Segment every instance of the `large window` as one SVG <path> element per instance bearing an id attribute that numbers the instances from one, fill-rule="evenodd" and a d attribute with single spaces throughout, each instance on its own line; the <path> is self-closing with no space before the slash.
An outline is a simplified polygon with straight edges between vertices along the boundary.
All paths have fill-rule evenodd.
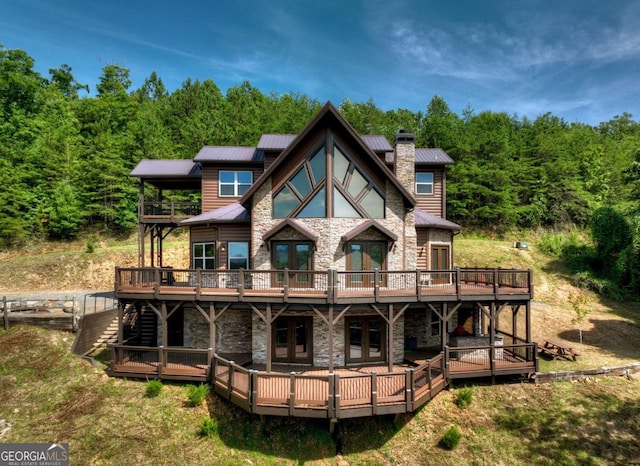
<path id="1" fill-rule="evenodd" d="M 228 269 L 232 270 L 237 269 L 249 269 L 249 242 L 228 242 Z"/>
<path id="2" fill-rule="evenodd" d="M 365 175 L 363 170 L 347 157 L 343 153 L 339 148 L 334 146 L 333 161 L 334 186 L 333 191 L 333 217 L 340 217 L 361 218 L 365 217 L 376 218 L 384 218 L 384 210 L 385 204 L 383 196 L 379 193 L 372 183 Z"/>
<path id="3" fill-rule="evenodd" d="M 317 150 L 278 188 L 273 197 L 273 218 L 295 217 L 300 218 L 322 218 L 327 216 L 353 218 L 385 218 L 385 204 L 384 191 L 374 185 L 364 168 L 358 165 L 335 144 L 329 154 L 324 146 Z M 327 179 L 328 161 L 332 161 L 333 178 Z M 333 200 L 331 207 L 327 205 L 327 198 L 330 193 Z"/>
<path id="4" fill-rule="evenodd" d="M 326 164 L 325 148 L 323 146 L 308 159 L 302 165 L 287 181 L 275 195 L 273 199 L 273 218 L 284 218 L 290 216 L 305 218 L 314 217 L 319 218 L 326 217 L 326 192 L 325 188 Z"/>
<path id="5" fill-rule="evenodd" d="M 415 193 L 421 195 L 432 195 L 434 192 L 434 174 L 430 172 L 417 172 L 415 176 Z"/>
<path id="6" fill-rule="evenodd" d="M 221 170 L 219 173 L 219 195 L 222 197 L 240 197 L 249 189 L 252 183 L 253 173 L 250 171 L 229 171 Z"/>
<path id="7" fill-rule="evenodd" d="M 351 317 L 345 318 L 346 333 L 345 337 L 347 350 L 346 355 L 347 363 L 355 363 L 379 361 L 384 361 L 386 349 L 386 323 L 381 317 L 375 316 L 363 316 L 361 317 Z"/>
<path id="8" fill-rule="evenodd" d="M 195 269 L 215 269 L 215 262 L 216 242 L 211 242 L 209 243 L 193 243 L 192 249 L 193 265 Z"/>

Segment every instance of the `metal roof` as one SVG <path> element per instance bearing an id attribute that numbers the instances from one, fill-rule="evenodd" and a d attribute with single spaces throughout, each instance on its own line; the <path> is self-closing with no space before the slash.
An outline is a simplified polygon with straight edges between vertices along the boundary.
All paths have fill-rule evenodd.
<path id="1" fill-rule="evenodd" d="M 142 159 L 137 165 L 130 174 L 130 176 L 144 178 L 161 178 L 166 177 L 170 178 L 181 177 L 201 177 L 201 170 L 200 165 L 191 160 L 162 160 Z"/>
<path id="2" fill-rule="evenodd" d="M 213 223 L 242 222 L 246 222 L 250 221 L 250 214 L 243 206 L 238 203 L 234 203 L 223 207 L 209 211 L 182 221 L 180 225 L 189 225 Z"/>
<path id="3" fill-rule="evenodd" d="M 417 164 L 427 164 L 448 165 L 454 163 L 453 159 L 446 154 L 443 149 L 437 148 L 416 148 L 415 153 L 415 160 Z"/>
<path id="4" fill-rule="evenodd" d="M 393 148 L 385 137 L 381 135 L 361 135 L 361 138 L 366 145 L 374 152 L 383 152 L 392 151 Z"/>
<path id="5" fill-rule="evenodd" d="M 252 147 L 230 146 L 204 146 L 198 153 L 194 159 L 197 162 L 223 161 L 244 162 L 260 162 L 264 161 L 264 155 L 262 151 Z"/>
<path id="6" fill-rule="evenodd" d="M 462 230 L 462 227 L 454 223 L 442 218 L 424 211 L 418 208 L 414 208 L 415 222 L 416 227 L 428 227 L 459 231 Z"/>
<path id="7" fill-rule="evenodd" d="M 258 150 L 284 150 L 295 139 L 296 135 L 286 134 L 263 134 L 260 139 L 257 146 Z"/>

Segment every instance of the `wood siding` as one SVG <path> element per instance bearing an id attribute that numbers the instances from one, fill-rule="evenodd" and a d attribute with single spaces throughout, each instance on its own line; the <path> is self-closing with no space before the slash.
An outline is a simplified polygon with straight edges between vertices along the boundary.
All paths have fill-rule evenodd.
<path id="1" fill-rule="evenodd" d="M 416 173 L 421 173 L 430 172 L 434 174 L 434 191 L 432 195 L 421 195 L 415 194 L 415 186 L 408 187 L 412 193 L 414 193 L 417 204 L 415 206 L 424 211 L 440 217 L 445 218 L 443 207 L 443 203 L 447 200 L 443 198 L 444 174 L 443 169 L 437 168 L 416 167 Z"/>
<path id="2" fill-rule="evenodd" d="M 251 166 L 239 164 L 228 164 L 230 165 L 219 166 L 203 165 L 202 170 L 202 213 L 223 207 L 238 201 L 241 197 L 220 197 L 218 184 L 219 176 L 218 174 L 220 170 L 227 171 L 227 170 L 236 171 L 253 171 L 253 183 L 257 180 L 263 172 L 263 166 Z"/>
<path id="3" fill-rule="evenodd" d="M 416 228 L 417 238 L 417 248 L 416 265 L 417 269 L 422 270 L 429 270 L 429 265 L 428 261 L 429 257 L 429 228 Z"/>

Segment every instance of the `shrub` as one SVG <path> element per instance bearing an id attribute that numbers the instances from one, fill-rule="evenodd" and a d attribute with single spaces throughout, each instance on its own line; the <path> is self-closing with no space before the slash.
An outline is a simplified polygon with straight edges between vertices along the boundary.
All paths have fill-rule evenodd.
<path id="1" fill-rule="evenodd" d="M 218 432 L 218 424 L 216 420 L 209 417 L 202 418 L 200 425 L 200 435 L 204 437 L 214 437 Z"/>
<path id="2" fill-rule="evenodd" d="M 456 448 L 460 441 L 462 437 L 462 435 L 456 426 L 452 426 L 446 430 L 444 434 L 439 443 L 440 447 L 448 450 L 452 450 Z"/>
<path id="3" fill-rule="evenodd" d="M 195 385 L 189 383 L 186 387 L 187 391 L 187 395 L 188 399 L 192 406 L 198 406 L 202 404 L 206 398 L 208 394 L 210 389 L 209 385 L 205 384 Z"/>
<path id="4" fill-rule="evenodd" d="M 161 381 L 157 380 L 151 380 L 146 383 L 146 396 L 151 398 L 156 397 L 160 394 L 161 391 L 163 386 Z"/>
<path id="5" fill-rule="evenodd" d="M 456 406 L 462 409 L 466 408 L 472 403 L 473 397 L 473 389 L 469 387 L 465 387 L 457 391 L 455 401 Z"/>
<path id="6" fill-rule="evenodd" d="M 86 246 L 86 253 L 87 253 L 91 254 L 95 252 L 96 248 L 94 238 L 91 237 L 87 239 Z"/>

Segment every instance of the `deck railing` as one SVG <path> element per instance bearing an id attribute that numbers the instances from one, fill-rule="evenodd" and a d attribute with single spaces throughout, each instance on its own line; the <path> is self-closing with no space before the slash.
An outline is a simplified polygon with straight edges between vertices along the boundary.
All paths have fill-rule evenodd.
<path id="1" fill-rule="evenodd" d="M 143 202 L 140 214 L 140 219 L 151 218 L 155 219 L 162 218 L 184 218 L 193 216 L 199 214 L 201 209 L 199 202 L 184 202 L 160 201 L 158 202 Z"/>
<path id="2" fill-rule="evenodd" d="M 203 381 L 208 380 L 213 351 L 209 349 L 199 349 L 175 347 L 166 348 L 162 347 L 133 346 L 116 344 L 111 346 L 112 350 L 112 358 L 111 369 L 114 374 L 130 374 L 134 376 L 140 376 L 144 375 L 163 378 L 194 379 Z"/>
<path id="3" fill-rule="evenodd" d="M 198 299 L 208 296 L 212 299 L 232 298 L 241 301 L 249 297 L 257 298 L 261 296 L 287 300 L 291 297 L 303 298 L 308 297 L 334 303 L 341 299 L 356 298 L 375 300 L 385 299 L 428 300 L 434 297 L 450 296 L 454 297 L 484 295 L 497 297 L 502 296 L 525 295 L 533 297 L 532 270 L 475 269 L 395 271 L 381 270 L 366 271 L 272 270 L 216 270 L 157 268 L 116 268 L 115 286 L 116 294 L 128 293 L 179 294 L 192 294 Z"/>
<path id="4" fill-rule="evenodd" d="M 522 370 L 522 373 L 532 373 L 537 371 L 537 343 L 521 343 L 519 344 L 508 344 L 489 346 L 461 347 L 445 347 L 445 359 L 449 378 L 454 378 L 482 376 L 494 376 L 503 373 L 512 373 L 516 370 Z"/>
<path id="5" fill-rule="evenodd" d="M 259 414 L 331 418 L 343 418 L 392 413 L 411 412 L 429 400 L 446 386 L 444 358 L 442 353 L 434 358 L 414 368 L 401 372 L 393 372 L 364 374 L 356 373 L 345 375 L 338 372 L 323 374 L 309 374 L 266 372 L 247 369 L 217 355 L 213 357 L 211 375 L 215 391 L 250 412 Z"/>

